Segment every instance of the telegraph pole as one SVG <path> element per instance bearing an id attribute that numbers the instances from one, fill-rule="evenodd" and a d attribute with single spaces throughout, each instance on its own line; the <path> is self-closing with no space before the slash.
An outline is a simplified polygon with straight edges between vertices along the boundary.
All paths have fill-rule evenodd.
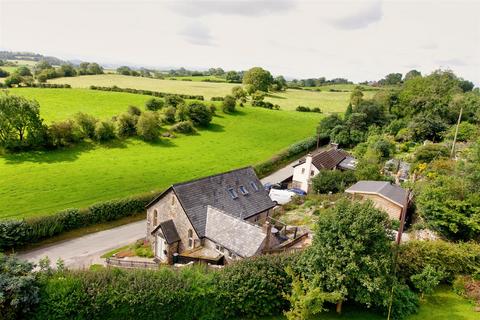
<path id="1" fill-rule="evenodd" d="M 451 156 L 449 157 L 453 158 L 455 154 L 455 146 L 457 138 L 459 127 L 459 123 L 460 125 L 463 110 L 463 106 L 462 106 L 460 111 L 458 119 L 457 124 L 455 131 L 453 143 L 452 142 Z"/>

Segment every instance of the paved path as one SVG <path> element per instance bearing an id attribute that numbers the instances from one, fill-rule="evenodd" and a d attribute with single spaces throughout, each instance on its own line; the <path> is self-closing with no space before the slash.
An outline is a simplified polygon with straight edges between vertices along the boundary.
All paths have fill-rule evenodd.
<path id="1" fill-rule="evenodd" d="M 54 266 L 58 258 L 63 259 L 67 267 L 78 269 L 87 268 L 94 263 L 103 264 L 104 260 L 100 258 L 101 255 L 116 248 L 124 246 L 144 237 L 146 233 L 146 220 L 132 223 L 111 229 L 94 233 L 77 238 L 61 242 L 27 252 L 19 253 L 19 257 L 35 263 L 47 255 L 50 258 L 52 266 Z"/>
<path id="2" fill-rule="evenodd" d="M 27 252 L 23 252 L 18 255 L 21 258 L 31 261 L 35 263 L 45 256 L 49 257 L 53 267 L 58 258 L 63 259 L 67 267 L 79 269 L 87 268 L 92 264 L 103 264 L 104 260 L 100 258 L 101 255 L 116 248 L 124 246 L 144 237 L 146 233 L 145 219 L 138 222 L 132 223 L 115 228 L 90 234 L 77 238 L 57 243 Z M 293 174 L 293 164 L 298 163 L 298 160 L 264 178 L 260 181 L 264 184 L 268 182 L 273 183 L 278 183 L 284 180 Z"/>

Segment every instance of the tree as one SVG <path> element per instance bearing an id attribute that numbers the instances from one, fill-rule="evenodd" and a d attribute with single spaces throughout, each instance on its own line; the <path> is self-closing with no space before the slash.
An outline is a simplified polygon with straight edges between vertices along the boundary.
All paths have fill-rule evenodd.
<path id="1" fill-rule="evenodd" d="M 350 96 L 350 104 L 354 107 L 358 106 L 362 101 L 364 95 L 362 91 L 360 86 L 356 86 L 352 92 Z"/>
<path id="2" fill-rule="evenodd" d="M 421 72 L 418 71 L 414 69 L 412 70 L 411 70 L 405 74 L 404 79 L 403 81 L 405 82 L 415 77 L 421 77 Z"/>
<path id="3" fill-rule="evenodd" d="M 270 87 L 272 90 L 273 91 L 281 91 L 286 89 L 287 85 L 287 83 L 284 77 L 282 76 L 278 76 L 276 77 L 275 77 Z"/>
<path id="4" fill-rule="evenodd" d="M 386 74 L 385 79 L 382 80 L 382 83 L 386 85 L 396 85 L 401 83 L 402 79 L 402 74 L 400 73 L 391 73 L 387 75 Z"/>
<path id="5" fill-rule="evenodd" d="M 67 120 L 63 121 L 59 121 L 51 123 L 48 128 L 48 134 L 50 142 L 54 147 L 59 147 L 69 145 L 73 143 L 78 142 L 81 138 L 78 133 L 75 129 L 75 123 L 71 120 Z"/>
<path id="6" fill-rule="evenodd" d="M 269 71 L 263 69 L 259 67 L 254 67 L 247 71 L 244 75 L 243 80 L 243 84 L 249 86 L 250 90 L 254 92 L 258 90 L 261 91 L 268 92 L 269 87 L 273 82 L 273 78 Z"/>
<path id="7" fill-rule="evenodd" d="M 188 115 L 193 124 L 197 126 L 201 126 L 205 127 L 209 125 L 212 119 L 212 115 L 210 111 L 204 104 L 200 103 L 193 103 L 188 106 Z"/>
<path id="8" fill-rule="evenodd" d="M 40 117 L 38 103 L 34 100 L 28 100 L 23 97 L 11 95 L 0 95 L 0 144 L 7 148 L 27 145 L 37 137 L 44 132 L 43 121 Z"/>
<path id="9" fill-rule="evenodd" d="M 228 71 L 225 76 L 227 82 L 232 83 L 240 83 L 242 80 L 241 76 L 238 72 L 234 71 Z"/>
<path id="10" fill-rule="evenodd" d="M 419 274 L 412 275 L 410 278 L 415 287 L 419 290 L 421 294 L 421 298 L 423 298 L 425 294 L 431 294 L 438 285 L 445 275 L 444 271 L 440 267 L 436 268 L 430 264 L 427 264 L 422 272 Z"/>
<path id="11" fill-rule="evenodd" d="M 326 210 L 319 216 L 312 245 L 304 255 L 305 273 L 309 275 L 309 279 L 314 287 L 319 288 L 324 292 L 339 293 L 341 297 L 337 301 L 337 311 L 341 313 L 341 305 L 343 300 L 348 299 L 367 306 L 386 306 L 388 299 L 388 289 L 392 283 L 391 277 L 392 257 L 391 245 L 392 235 L 387 231 L 390 226 L 390 220 L 386 212 L 375 208 L 372 202 L 358 203 L 352 203 L 346 200 L 339 200 L 334 207 Z"/>
<path id="12" fill-rule="evenodd" d="M 73 77 L 77 75 L 77 73 L 74 67 L 70 64 L 64 64 L 60 66 L 59 71 L 58 73 L 63 76 L 66 77 Z"/>
<path id="13" fill-rule="evenodd" d="M 449 158 L 449 151 L 447 147 L 443 145 L 437 144 L 427 144 L 422 146 L 417 149 L 415 153 L 414 160 L 417 163 L 429 163 L 435 160 L 442 158 Z"/>
<path id="14" fill-rule="evenodd" d="M 5 79 L 4 84 L 4 85 L 8 87 L 12 87 L 16 85 L 20 85 L 23 81 L 23 77 L 19 76 L 19 75 L 14 73 Z"/>
<path id="15" fill-rule="evenodd" d="M 115 125 L 116 124 L 111 121 L 105 120 L 107 121 L 101 121 L 96 124 L 95 129 L 95 138 L 97 141 L 104 142 L 112 140 L 116 138 L 116 129 Z"/>
<path id="16" fill-rule="evenodd" d="M 25 66 L 19 66 L 14 73 L 21 77 L 28 76 L 32 76 L 32 74 L 29 68 Z"/>
<path id="17" fill-rule="evenodd" d="M 236 86 L 232 88 L 232 95 L 234 98 L 242 103 L 245 103 L 246 101 L 247 94 L 245 90 L 240 86 Z"/>
<path id="18" fill-rule="evenodd" d="M 136 127 L 138 119 L 138 116 L 130 114 L 131 113 L 123 113 L 118 117 L 117 122 L 117 131 L 119 136 L 121 137 L 125 137 L 132 136 L 136 135 Z"/>
<path id="19" fill-rule="evenodd" d="M 53 69 L 52 65 L 47 61 L 45 60 L 40 60 L 34 67 L 34 74 L 37 75 L 44 70 L 49 69 Z"/>
<path id="20" fill-rule="evenodd" d="M 157 113 L 152 111 L 146 111 L 139 116 L 138 121 L 136 127 L 138 135 L 146 141 L 153 141 L 158 139 L 159 135 L 160 127 L 160 123 L 159 118 Z"/>
<path id="21" fill-rule="evenodd" d="M 104 72 L 102 67 L 97 63 L 90 63 L 88 64 L 87 73 L 90 74 L 103 74 Z"/>
<path id="22" fill-rule="evenodd" d="M 164 117 L 164 121 L 167 123 L 174 123 L 176 119 L 176 111 L 177 111 L 175 107 L 169 106 L 171 107 L 168 107 L 164 108 L 163 113 Z"/>
<path id="23" fill-rule="evenodd" d="M 236 99 L 232 96 L 230 95 L 226 95 L 222 103 L 222 108 L 223 112 L 228 113 L 236 112 L 235 111 L 236 103 Z"/>
<path id="24" fill-rule="evenodd" d="M 159 99 L 153 98 L 150 99 L 145 102 L 145 106 L 146 110 L 155 111 L 160 110 L 164 105 L 164 101 Z"/>
<path id="25" fill-rule="evenodd" d="M 36 74 L 37 80 L 40 82 L 45 82 L 49 79 L 57 78 L 59 76 L 57 72 L 54 68 L 50 68 L 48 69 L 44 69 L 40 71 L 40 72 Z"/>
<path id="26" fill-rule="evenodd" d="M 167 106 L 171 106 L 176 108 L 178 106 L 185 103 L 184 99 L 176 95 L 166 95 L 164 99 L 166 107 Z"/>
<path id="27" fill-rule="evenodd" d="M 0 68 L 0 78 L 4 78 L 9 76 L 10 74 L 9 72 L 5 71 L 6 70 Z"/>
<path id="28" fill-rule="evenodd" d="M 138 116 L 142 113 L 140 109 L 141 108 L 135 107 L 137 106 L 130 105 L 128 108 L 127 112 L 132 115 L 137 116 Z"/>
<path id="29" fill-rule="evenodd" d="M 379 153 L 372 150 L 367 149 L 367 151 L 363 157 L 359 160 L 356 166 L 355 173 L 357 180 L 384 180 L 385 178 L 381 175 L 382 165 L 380 159 L 381 157 Z"/>
<path id="30" fill-rule="evenodd" d="M 412 136 L 415 141 L 422 141 L 426 140 L 437 141 L 441 140 L 444 132 L 447 128 L 447 124 L 442 120 L 440 116 L 433 114 L 422 113 L 416 116 L 410 121 L 409 126 L 409 130 Z"/>
<path id="31" fill-rule="evenodd" d="M 84 138 L 88 138 L 93 139 L 95 136 L 95 129 L 97 121 L 98 121 L 94 116 L 79 112 L 74 115 L 75 122 L 80 132 L 80 135 Z"/>
<path id="32" fill-rule="evenodd" d="M 2 319 L 9 320 L 24 318 L 26 314 L 32 310 L 35 305 L 39 302 L 39 289 L 35 274 L 33 272 L 33 263 L 20 260 L 13 255 L 7 256 L 0 252 L 0 313 Z"/>
<path id="33" fill-rule="evenodd" d="M 474 83 L 470 81 L 462 79 L 459 79 L 459 87 L 461 88 L 463 92 L 467 92 L 472 91 L 474 87 Z"/>
<path id="34" fill-rule="evenodd" d="M 132 71 L 130 68 L 131 67 L 125 66 L 121 66 L 116 69 L 117 74 L 126 75 L 131 75 Z"/>
<path id="35" fill-rule="evenodd" d="M 317 128 L 317 132 L 318 138 L 324 142 L 328 142 L 330 139 L 332 132 L 335 127 L 343 125 L 343 121 L 337 114 L 333 114 L 328 116 L 321 119 Z"/>
<path id="36" fill-rule="evenodd" d="M 356 182 L 356 178 L 354 172 L 349 170 L 345 171 L 335 170 L 322 170 L 312 179 L 313 189 L 316 193 L 328 193 L 330 192 L 335 193 L 344 192 L 346 188 Z"/>

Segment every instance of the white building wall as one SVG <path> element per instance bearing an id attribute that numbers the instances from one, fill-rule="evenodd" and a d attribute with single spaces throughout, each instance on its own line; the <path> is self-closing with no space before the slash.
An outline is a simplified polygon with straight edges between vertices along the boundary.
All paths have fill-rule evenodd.
<path id="1" fill-rule="evenodd" d="M 296 188 L 300 188 L 306 192 L 310 191 L 309 190 L 311 179 L 319 173 L 319 171 L 312 163 L 312 157 L 309 153 L 305 159 L 304 163 L 295 167 L 294 166 L 293 179 L 292 187 Z"/>

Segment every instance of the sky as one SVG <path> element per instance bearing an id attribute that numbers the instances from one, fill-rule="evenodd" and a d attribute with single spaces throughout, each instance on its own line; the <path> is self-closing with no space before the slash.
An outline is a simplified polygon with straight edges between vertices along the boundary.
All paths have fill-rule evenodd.
<path id="1" fill-rule="evenodd" d="M 0 50 L 29 51 L 66 59 L 77 59 L 112 64 L 124 64 L 155 67 L 180 67 L 200 69 L 219 66 L 226 70 L 245 70 L 253 66 L 262 66 L 276 75 L 281 74 L 290 78 L 325 77 L 329 78 L 344 77 L 354 81 L 377 80 L 392 72 L 405 73 L 414 68 L 425 74 L 439 68 L 452 70 L 458 75 L 480 86 L 480 0 L 455 1 L 430 0 L 403 1 L 359 0 L 314 1 L 296 0 L 151 1 L 143 0 L 44 0 L 40 1 L 0 0 Z"/>

